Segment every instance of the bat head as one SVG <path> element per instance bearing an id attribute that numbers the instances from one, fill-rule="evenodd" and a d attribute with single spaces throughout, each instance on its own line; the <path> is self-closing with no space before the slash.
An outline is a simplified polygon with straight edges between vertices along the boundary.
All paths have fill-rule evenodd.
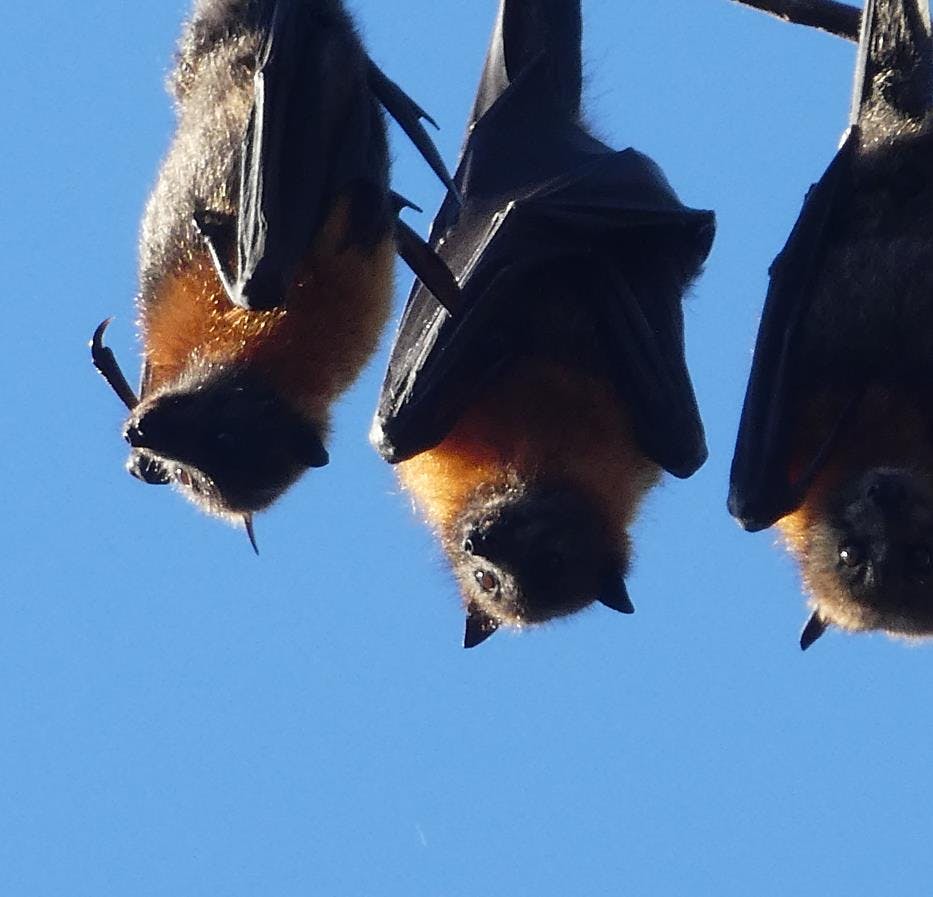
<path id="1" fill-rule="evenodd" d="M 855 476 L 831 497 L 824 513 L 813 527 L 803 569 L 817 610 L 805 633 L 805 648 L 831 623 L 852 630 L 879 629 L 902 635 L 933 634 L 933 478 L 907 469 L 878 467 Z"/>
<path id="2" fill-rule="evenodd" d="M 224 517 L 243 517 L 268 506 L 309 467 L 323 466 L 329 460 L 316 429 L 285 404 L 275 391 L 255 375 L 236 368 L 213 366 L 188 375 L 179 382 L 144 399 L 134 407 L 124 429 L 124 437 L 133 449 L 126 467 L 132 475 L 150 484 L 175 483 L 188 498 L 210 513 Z"/>
<path id="3" fill-rule="evenodd" d="M 467 607 L 466 648 L 480 643 L 500 626 L 518 627 L 573 613 L 598 600 L 626 614 L 634 610 L 626 592 L 623 577 L 627 564 L 602 517 L 576 489 L 561 485 L 540 485 L 527 489 L 510 489 L 504 494 L 479 497 L 461 518 L 458 543 L 450 546 L 453 564 Z"/>

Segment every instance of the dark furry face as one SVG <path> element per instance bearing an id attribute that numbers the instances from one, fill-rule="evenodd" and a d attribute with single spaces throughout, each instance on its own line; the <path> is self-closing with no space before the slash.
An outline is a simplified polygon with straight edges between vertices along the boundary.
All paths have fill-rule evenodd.
<path id="1" fill-rule="evenodd" d="M 900 634 L 933 633 L 933 484 L 928 477 L 904 469 L 876 468 L 853 479 L 839 492 L 812 546 L 810 579 L 820 615 L 829 623 L 836 622 L 848 629 L 881 629 Z"/>
<path id="2" fill-rule="evenodd" d="M 514 490 L 479 501 L 462 518 L 459 544 L 450 546 L 455 571 L 470 614 L 493 629 L 498 625 L 519 626 L 573 613 L 599 599 L 611 603 L 620 590 L 627 561 L 619 555 L 602 519 L 583 497 L 566 486 L 537 486 L 529 490 Z"/>
<path id="3" fill-rule="evenodd" d="M 137 405 L 125 427 L 124 436 L 133 448 L 128 465 L 129 472 L 148 483 L 176 483 L 187 497 L 211 513 L 221 516 L 248 514 L 267 507 L 309 467 L 326 464 L 327 455 L 314 428 L 286 406 L 270 388 L 251 375 L 217 369 L 157 394 Z"/>

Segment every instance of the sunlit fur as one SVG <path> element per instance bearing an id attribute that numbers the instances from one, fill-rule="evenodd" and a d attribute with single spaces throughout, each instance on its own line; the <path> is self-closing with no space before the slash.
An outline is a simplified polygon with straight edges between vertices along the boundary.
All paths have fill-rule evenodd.
<path id="1" fill-rule="evenodd" d="M 614 389 L 607 382 L 555 362 L 525 360 L 515 363 L 481 395 L 439 446 L 397 466 L 402 482 L 438 534 L 458 578 L 466 608 L 476 603 L 500 624 L 516 627 L 574 611 L 599 598 L 598 589 L 607 575 L 624 576 L 630 562 L 629 526 L 646 491 L 658 481 L 660 473 L 633 441 L 631 422 Z M 483 595 L 474 574 L 491 568 L 486 559 L 473 557 L 463 547 L 471 530 L 502 514 L 504 506 L 519 506 L 529 495 L 539 504 L 543 495 L 571 501 L 588 518 L 589 536 L 584 545 L 548 536 L 546 544 L 526 544 L 517 563 L 496 565 L 503 583 L 498 599 Z M 561 600 L 538 601 L 527 583 L 513 581 L 516 566 L 526 568 L 531 552 L 560 549 L 562 540 L 567 542 L 566 573 L 569 582 Z"/>
<path id="2" fill-rule="evenodd" d="M 286 308 L 263 312 L 246 311 L 231 304 L 206 253 L 195 255 L 184 269 L 169 275 L 141 309 L 141 323 L 148 365 L 148 391 L 155 393 L 183 377 L 188 370 L 204 363 L 244 363 L 279 391 L 325 435 L 331 403 L 353 380 L 373 351 L 389 312 L 394 263 L 394 242 L 388 238 L 371 252 L 345 245 L 346 205 L 341 202 L 334 210 L 286 300 Z"/>
<path id="3" fill-rule="evenodd" d="M 930 423 L 918 406 L 903 396 L 877 386 L 868 392 L 839 436 L 837 450 L 813 484 L 800 508 L 778 522 L 788 548 L 797 558 L 811 606 L 825 624 L 851 631 L 883 630 L 893 635 L 915 636 L 933 634 L 933 571 L 917 568 L 916 553 L 933 552 L 933 452 L 930 441 Z M 869 486 L 880 477 L 896 482 L 904 497 L 895 505 L 881 507 L 869 498 Z M 877 564 L 852 569 L 840 558 L 840 550 L 852 545 Z M 813 407 L 827 407 L 826 399 Z"/>
<path id="4" fill-rule="evenodd" d="M 853 163 L 852 193 L 841 200 L 837 216 L 830 224 L 832 237 L 811 290 L 807 313 L 795 338 L 800 397 L 790 478 L 794 480 L 806 470 L 837 420 L 844 420 L 825 465 L 808 490 L 799 509 L 777 522 L 789 549 L 797 558 L 810 604 L 824 624 L 852 631 L 880 629 L 895 635 L 933 634 L 933 590 L 914 578 L 909 584 L 894 576 L 868 592 L 852 587 L 838 554 L 852 527 L 842 525 L 841 510 L 859 501 L 858 484 L 871 470 L 895 468 L 914 481 L 912 492 L 920 502 L 901 522 L 908 529 L 894 540 L 926 541 L 924 518 L 930 511 L 926 482 L 933 473 L 928 376 L 933 355 L 933 207 L 933 139 L 914 128 L 859 148 Z M 854 407 L 845 410 L 853 389 L 867 383 Z M 813 394 L 813 383 L 823 387 Z"/>
<path id="5" fill-rule="evenodd" d="M 145 372 L 142 401 L 129 425 L 182 390 L 196 397 L 202 390 L 216 404 L 216 390 L 244 379 L 277 396 L 277 418 L 270 424 L 270 402 L 230 401 L 246 416 L 265 409 L 252 423 L 268 430 L 270 439 L 292 428 L 295 416 L 325 441 L 332 402 L 351 384 L 373 351 L 388 314 L 393 284 L 394 242 L 387 193 L 388 159 L 381 111 L 366 84 L 366 58 L 346 14 L 336 0 L 307 0 L 308 9 L 345 44 L 340 73 L 372 111 L 374 171 L 384 170 L 383 190 L 363 225 L 351 195 L 335 196 L 325 222 L 316 234 L 279 310 L 250 312 L 231 305 L 193 221 L 196 208 L 229 215 L 236 214 L 241 147 L 251 106 L 257 51 L 260 45 L 259 15 L 270 3 L 241 0 L 200 0 L 181 40 L 178 65 L 170 83 L 177 99 L 178 129 L 146 210 L 141 233 L 139 314 Z M 222 455 L 203 455 L 201 438 L 193 434 L 188 449 L 206 458 L 205 468 L 184 470 L 175 480 L 184 493 L 211 513 L 227 516 L 266 506 L 306 468 L 301 452 L 289 455 L 284 449 L 254 452 L 255 486 L 226 497 L 219 485 L 226 480 Z M 165 467 L 171 472 L 181 457 L 168 458 Z M 244 419 L 236 429 L 246 432 L 251 422 Z"/>

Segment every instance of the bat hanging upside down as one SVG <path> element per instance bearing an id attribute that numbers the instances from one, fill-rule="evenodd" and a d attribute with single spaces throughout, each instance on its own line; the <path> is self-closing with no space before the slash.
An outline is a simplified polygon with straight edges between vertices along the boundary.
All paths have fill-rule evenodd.
<path id="1" fill-rule="evenodd" d="M 398 466 L 400 479 L 437 532 L 462 591 L 467 618 L 464 646 L 476 646 L 500 626 L 519 627 L 575 612 L 597 600 L 625 614 L 633 610 L 624 582 L 631 556 L 628 528 L 646 491 L 658 481 L 662 468 L 684 478 L 706 460 L 704 434 L 684 359 L 682 298 L 709 252 L 714 232 L 713 213 L 684 208 L 653 161 L 632 149 L 615 152 L 587 132 L 580 121 L 581 69 L 581 4 L 564 0 L 502 0 L 455 180 L 464 201 L 460 208 L 448 197 L 435 220 L 429 241 L 457 276 L 461 293 L 458 307 L 443 309 L 421 284 L 415 284 L 397 334 L 371 436 L 381 455 Z"/>
<path id="2" fill-rule="evenodd" d="M 331 404 L 351 384 L 372 352 L 389 313 L 396 250 L 441 297 L 457 288 L 446 268 L 396 215 L 406 202 L 391 191 L 383 105 L 400 123 L 441 178 L 453 185 L 419 120 L 426 114 L 370 61 L 339 0 L 198 0 L 181 42 L 172 88 L 178 104 L 178 129 L 148 204 L 142 226 L 138 307 L 144 348 L 140 395 L 138 400 L 103 341 L 105 321 L 92 339 L 92 360 L 131 412 L 123 433 L 132 448 L 128 470 L 149 484 L 172 483 L 210 514 L 244 521 L 252 539 L 252 513 L 268 506 L 308 468 L 327 464 L 326 439 Z"/>
<path id="3" fill-rule="evenodd" d="M 819 182 L 811 188 L 789 241 L 774 263 L 733 461 L 729 508 L 749 531 L 777 524 L 800 565 L 813 612 L 800 640 L 805 649 L 831 625 L 850 631 L 881 630 L 900 636 L 933 635 L 933 115 L 933 48 L 926 0 L 868 0 L 863 15 L 851 124 L 838 153 Z"/>

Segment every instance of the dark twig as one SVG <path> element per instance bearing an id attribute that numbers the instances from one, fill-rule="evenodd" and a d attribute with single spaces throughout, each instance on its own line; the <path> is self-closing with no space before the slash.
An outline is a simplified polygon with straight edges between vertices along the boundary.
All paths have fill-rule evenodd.
<path id="1" fill-rule="evenodd" d="M 822 30 L 854 42 L 859 40 L 861 10 L 856 7 L 833 0 L 731 0 L 744 5 L 749 6 L 789 22 Z"/>

